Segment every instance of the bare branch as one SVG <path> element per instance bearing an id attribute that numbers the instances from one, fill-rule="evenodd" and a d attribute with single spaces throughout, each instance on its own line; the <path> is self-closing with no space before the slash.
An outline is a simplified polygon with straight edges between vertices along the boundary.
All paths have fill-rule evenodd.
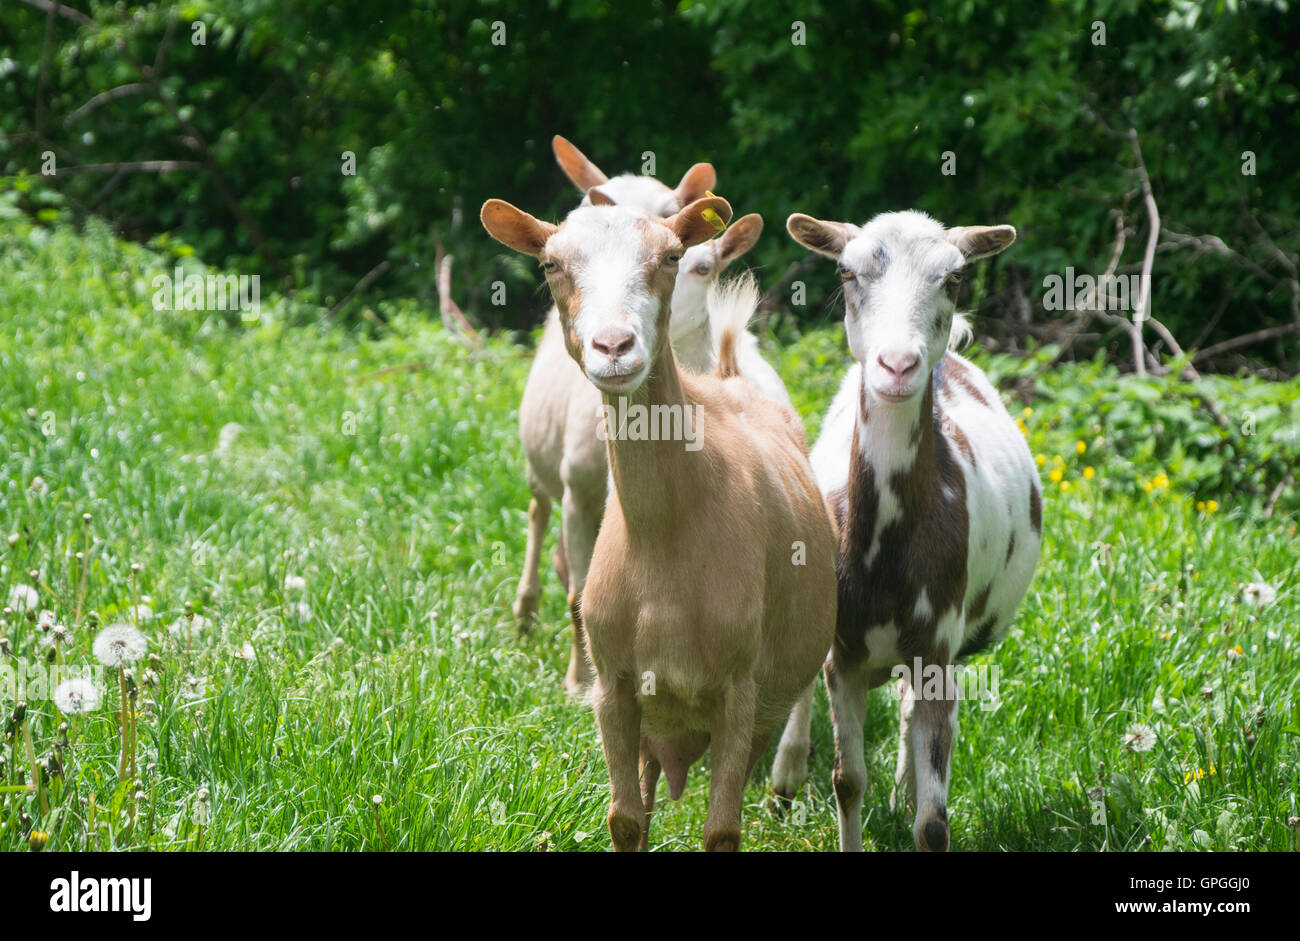
<path id="1" fill-rule="evenodd" d="M 146 91 L 148 87 L 144 82 L 135 82 L 121 85 L 95 95 L 64 119 L 64 125 L 69 126 L 79 120 L 91 111 L 108 102 L 120 98 Z"/>
<path id="2" fill-rule="evenodd" d="M 1300 324 L 1294 323 L 1285 325 L 1266 328 L 1214 344 L 1198 351 L 1192 356 L 1193 361 L 1198 361 L 1256 343 L 1300 332 Z"/>
<path id="3" fill-rule="evenodd" d="M 161 172 L 184 171 L 202 171 L 205 165 L 194 161 L 155 160 L 153 161 L 118 162 L 77 165 L 56 169 L 55 176 L 80 172 Z"/>
<path id="4" fill-rule="evenodd" d="M 1142 272 L 1139 284 L 1139 295 L 1135 321 L 1134 339 L 1137 346 L 1142 346 L 1142 322 L 1149 317 L 1151 271 L 1160 231 L 1160 218 L 1143 158 L 1136 129 L 1130 126 L 1128 134 L 1137 164 L 1136 168 L 1141 181 L 1143 195 L 1149 218 L 1149 231 Z M 1146 371 L 1140 355 L 1134 355 L 1139 366 L 1137 374 L 1141 375 Z"/>

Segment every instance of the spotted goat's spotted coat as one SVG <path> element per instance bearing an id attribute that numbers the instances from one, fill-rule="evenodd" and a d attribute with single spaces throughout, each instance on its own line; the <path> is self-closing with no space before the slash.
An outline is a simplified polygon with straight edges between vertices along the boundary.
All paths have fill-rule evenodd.
<path id="1" fill-rule="evenodd" d="M 946 228 L 920 212 L 882 213 L 862 227 L 792 215 L 786 226 L 798 243 L 837 260 L 845 289 L 847 339 L 855 359 L 827 415 L 810 459 L 839 533 L 837 631 L 824 671 L 831 700 L 836 749 L 835 780 L 842 850 L 862 849 L 861 807 L 866 778 L 863 744 L 866 693 L 889 679 L 895 666 L 904 665 L 895 800 L 903 788 L 917 806 L 913 832 L 918 849 L 945 850 L 950 840 L 946 809 L 951 751 L 957 728 L 957 691 L 946 668 L 1000 640 L 1032 578 L 1041 542 L 1041 497 L 1036 469 L 1023 436 L 981 370 L 948 348 L 959 281 L 965 264 L 1005 249 L 1016 237 L 1011 226 Z M 913 668 L 943 667 L 945 681 L 918 692 Z"/>

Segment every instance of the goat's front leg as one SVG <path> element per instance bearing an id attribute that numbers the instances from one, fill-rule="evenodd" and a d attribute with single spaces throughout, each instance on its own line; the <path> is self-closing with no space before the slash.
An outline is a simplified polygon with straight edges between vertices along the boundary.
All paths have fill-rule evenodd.
<path id="1" fill-rule="evenodd" d="M 813 697 L 816 683 L 815 678 L 795 702 L 778 745 L 777 753 L 773 764 L 771 781 L 773 792 L 788 804 L 808 777 L 808 762 L 811 743 L 810 732 Z"/>
<path id="2" fill-rule="evenodd" d="M 754 726 L 756 685 L 751 677 L 744 677 L 730 687 L 714 712 L 710 725 L 711 772 L 709 806 L 703 830 L 706 852 L 739 850 L 743 794 L 751 765 L 751 754 L 754 744 Z"/>
<path id="3" fill-rule="evenodd" d="M 552 510 L 551 499 L 535 490 L 530 504 L 524 566 L 517 590 L 513 613 L 520 633 L 528 633 L 536 618 L 541 590 L 539 573 L 541 549 Z"/>
<path id="4" fill-rule="evenodd" d="M 838 813 L 840 850 L 846 852 L 863 851 L 861 808 L 866 781 L 866 768 L 863 749 L 863 728 L 865 719 L 868 684 L 864 671 L 856 664 L 842 657 L 833 649 L 826 663 L 824 671 L 829 695 L 835 747 L 833 781 Z"/>
<path id="5" fill-rule="evenodd" d="M 945 851 L 949 848 L 950 836 L 946 807 L 951 755 L 957 729 L 958 711 L 958 695 L 951 669 L 946 662 L 923 665 L 921 677 L 914 677 L 912 682 L 921 684 L 915 695 L 915 706 L 910 725 L 917 812 L 914 822 L 913 831 L 916 848 L 923 851 Z M 928 666 L 931 672 L 936 665 L 943 671 L 943 679 L 929 684 L 924 682 Z"/>
<path id="6" fill-rule="evenodd" d="M 593 699 L 610 783 L 611 801 L 607 819 L 614 849 L 618 851 L 636 851 L 649 825 L 640 787 L 639 756 L 641 709 L 634 680 L 626 674 L 607 678 L 598 676 L 595 681 Z"/>

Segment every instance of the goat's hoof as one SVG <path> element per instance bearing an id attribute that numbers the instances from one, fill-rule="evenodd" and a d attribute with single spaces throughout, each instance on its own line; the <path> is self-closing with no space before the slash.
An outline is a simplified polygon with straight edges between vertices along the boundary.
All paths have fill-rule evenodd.
<path id="1" fill-rule="evenodd" d="M 917 850 L 925 852 L 948 852 L 950 841 L 949 824 L 940 820 L 932 820 L 916 830 L 915 835 Z"/>
<path id="2" fill-rule="evenodd" d="M 706 837 L 705 848 L 706 852 L 738 852 L 740 843 L 740 834 L 738 829 L 728 828 L 711 833 Z"/>
<path id="3" fill-rule="evenodd" d="M 635 819 L 614 809 L 610 809 L 607 820 L 615 852 L 634 852 L 641 846 L 643 829 Z"/>

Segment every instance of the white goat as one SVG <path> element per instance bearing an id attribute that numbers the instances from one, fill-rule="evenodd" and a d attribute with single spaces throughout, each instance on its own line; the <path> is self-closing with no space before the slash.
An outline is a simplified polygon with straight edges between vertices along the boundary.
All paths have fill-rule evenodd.
<path id="1" fill-rule="evenodd" d="M 839 529 L 837 631 L 824 671 L 831 702 L 836 752 L 834 779 L 842 850 L 862 849 L 861 806 L 866 777 L 862 742 L 867 693 L 901 671 L 903 680 L 895 799 L 903 787 L 917 806 L 912 834 L 918 849 L 945 850 L 951 841 L 946 809 L 951 751 L 957 727 L 957 690 L 951 665 L 1001 639 L 1031 581 L 1041 542 L 1041 496 L 1037 472 L 1025 441 L 983 372 L 960 356 L 948 351 L 957 291 L 966 264 L 1004 250 L 1016 237 L 1012 226 L 946 228 L 920 212 L 880 214 L 862 227 L 792 214 L 786 226 L 794 239 L 809 249 L 836 259 L 844 286 L 847 341 L 855 359 L 827 415 L 811 461 Z"/>
<path id="2" fill-rule="evenodd" d="M 521 630 L 527 631 L 535 620 L 540 594 L 540 555 L 554 500 L 562 504 L 562 524 L 554 565 L 568 592 L 572 624 L 572 645 L 563 687 L 577 696 L 588 690 L 592 678 L 583 640 L 580 601 L 608 490 L 608 467 L 605 446 L 596 436 L 591 418 L 600 408 L 600 396 L 566 352 L 558 311 L 552 306 L 528 379 L 520 409 L 520 431 L 531 494 L 525 561 L 513 610 Z M 571 181 L 585 192 L 582 205 L 591 205 L 593 196 L 661 216 L 671 215 L 715 186 L 717 176 L 710 164 L 694 164 L 674 190 L 649 177 L 626 174 L 610 178 L 568 141 L 557 135 L 553 140 L 554 157 Z M 699 287 L 682 295 L 682 322 L 707 324 L 704 289 L 733 260 L 748 251 L 761 232 L 761 218 L 747 215 L 716 240 L 696 247 L 688 283 Z M 684 330 L 677 349 L 686 361 L 710 370 L 714 355 L 710 331 Z M 746 343 L 742 371 L 768 391 L 781 382 L 757 353 L 756 342 Z M 710 270 L 706 276 L 695 271 L 708 257 Z"/>
<path id="3" fill-rule="evenodd" d="M 618 206 L 596 204 L 573 211 L 559 227 L 540 221 L 500 200 L 488 200 L 480 215 L 485 227 L 499 242 L 540 259 L 559 312 L 568 351 L 600 394 L 606 410 L 635 408 L 678 416 L 702 432 L 697 451 L 677 442 L 606 427 L 613 490 L 596 543 L 580 609 L 596 674 L 593 697 L 610 779 L 609 827 L 616 850 L 645 848 L 658 776 L 666 771 L 672 797 L 680 796 L 688 768 L 708 748 L 712 749 L 710 800 L 703 841 L 709 851 L 739 848 L 742 792 L 752 766 L 796 698 L 808 687 L 832 640 L 835 602 L 834 535 L 804 453 L 802 426 L 793 412 L 761 394 L 736 373 L 735 345 L 743 320 L 722 332 L 716 376 L 693 376 L 678 367 L 669 338 L 673 286 L 684 248 L 703 242 L 714 232 L 706 212 L 730 219 L 727 201 L 715 197 L 698 200 L 665 221 Z M 758 297 L 750 285 L 746 296 L 721 304 L 748 316 Z"/>

